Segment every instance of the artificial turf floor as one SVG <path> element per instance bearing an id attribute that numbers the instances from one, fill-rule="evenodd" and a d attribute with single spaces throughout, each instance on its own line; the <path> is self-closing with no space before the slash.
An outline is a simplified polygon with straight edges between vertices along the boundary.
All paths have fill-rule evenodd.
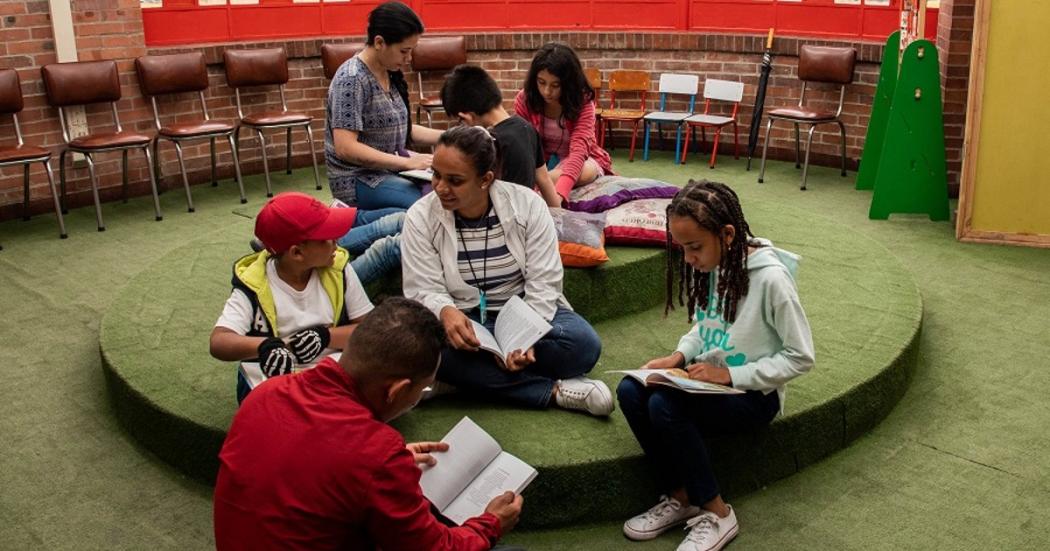
<path id="1" fill-rule="evenodd" d="M 790 164 L 772 163 L 764 186 L 738 162 L 725 158 L 714 172 L 697 163 L 677 168 L 665 154 L 631 164 L 617 151 L 617 170 L 628 175 L 643 175 L 681 183 L 690 176 L 720 179 L 735 186 L 747 205 L 788 204 L 816 220 L 842 224 L 881 243 L 906 266 L 923 294 L 925 314 L 920 363 L 910 390 L 883 424 L 842 452 L 792 477 L 734 502 L 743 528 L 733 548 L 1036 548 L 1050 536 L 1046 504 L 1050 502 L 1050 441 L 1044 426 L 1050 419 L 1050 407 L 1041 390 L 1050 378 L 1045 367 L 1050 349 L 1046 320 L 1050 315 L 1050 251 L 957 244 L 951 225 L 908 216 L 878 223 L 865 219 L 870 193 L 856 191 L 832 169 L 813 169 L 808 192 L 797 190 L 798 174 Z M 148 201 L 104 205 L 109 231 L 96 234 L 90 207 L 76 210 L 68 217 L 71 239 L 58 241 L 52 216 L 0 223 L 0 360 L 6 366 L 0 404 L 0 548 L 82 549 L 111 548 L 199 549 L 211 546 L 210 488 L 183 478 L 141 450 L 119 427 L 108 405 L 98 355 L 98 321 L 124 283 L 174 247 L 231 223 L 230 213 L 238 206 L 226 181 L 222 188 L 194 187 L 197 214 L 185 214 L 178 190 L 163 195 L 166 221 L 154 224 Z M 538 533 L 519 533 L 510 538 L 534 549 L 673 548 L 678 534 L 645 545 L 627 544 L 615 523 Z M 312 177 L 305 171 L 275 178 L 277 189 L 305 188 Z M 249 178 L 250 208 L 262 205 L 261 181 Z"/>

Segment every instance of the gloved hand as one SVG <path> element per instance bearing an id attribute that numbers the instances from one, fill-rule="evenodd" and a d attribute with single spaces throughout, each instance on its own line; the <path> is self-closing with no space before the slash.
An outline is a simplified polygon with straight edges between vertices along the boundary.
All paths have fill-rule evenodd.
<path id="1" fill-rule="evenodd" d="M 291 335 L 288 341 L 288 346 L 294 354 L 298 362 L 302 364 L 310 363 L 316 360 L 323 352 L 327 348 L 330 341 L 330 333 L 327 327 L 318 325 L 301 330 Z"/>
<path id="2" fill-rule="evenodd" d="M 280 339 L 276 337 L 270 337 L 261 343 L 258 348 L 258 354 L 261 370 L 269 377 L 273 377 L 290 373 L 296 362 L 294 353 L 286 347 L 284 342 Z"/>

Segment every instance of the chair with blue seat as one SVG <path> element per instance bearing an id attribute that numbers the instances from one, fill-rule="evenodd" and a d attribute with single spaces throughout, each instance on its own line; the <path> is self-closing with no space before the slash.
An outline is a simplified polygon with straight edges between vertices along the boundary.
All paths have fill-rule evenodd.
<path id="1" fill-rule="evenodd" d="M 682 152 L 681 163 L 685 165 L 689 144 L 689 133 L 695 133 L 695 128 L 700 128 L 702 139 L 706 142 L 704 130 L 709 127 L 715 130 L 715 136 L 713 142 L 709 167 L 713 169 L 716 163 L 718 147 L 722 130 L 729 125 L 733 125 L 734 135 L 734 156 L 739 159 L 739 136 L 737 116 L 740 103 L 743 97 L 744 87 L 743 82 L 737 82 L 714 79 L 706 79 L 704 89 L 704 108 L 703 113 L 690 116 L 683 122 L 688 130 Z M 723 102 L 732 104 L 732 109 L 729 116 L 711 114 L 712 102 Z"/>
<path id="2" fill-rule="evenodd" d="M 659 88 L 659 110 L 646 114 L 643 120 L 644 128 L 644 139 L 643 160 L 649 160 L 650 130 L 650 123 L 655 123 L 662 141 L 664 124 L 674 124 L 676 128 L 675 155 L 675 162 L 678 163 L 682 136 L 683 122 L 694 113 L 695 101 L 699 84 L 699 77 L 695 75 L 665 73 L 660 75 Z M 676 96 L 688 96 L 688 109 L 684 111 L 668 111 L 668 102 Z"/>

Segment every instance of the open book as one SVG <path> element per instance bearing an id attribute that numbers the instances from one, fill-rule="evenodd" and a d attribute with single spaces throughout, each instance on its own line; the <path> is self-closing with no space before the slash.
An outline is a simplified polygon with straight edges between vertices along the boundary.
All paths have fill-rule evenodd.
<path id="1" fill-rule="evenodd" d="M 639 369 L 637 370 L 624 370 L 610 371 L 606 373 L 621 373 L 637 380 L 647 386 L 662 385 L 678 389 L 693 394 L 744 394 L 742 390 L 713 383 L 698 381 L 688 378 L 688 373 L 681 369 Z"/>
<path id="2" fill-rule="evenodd" d="M 480 348 L 492 352 L 503 362 L 510 353 L 517 350 L 524 353 L 551 330 L 552 326 L 547 322 L 518 296 L 514 296 L 502 306 L 499 312 L 492 333 L 480 323 L 472 321 L 475 334 L 480 344 Z"/>
<path id="3" fill-rule="evenodd" d="M 449 451 L 434 453 L 437 463 L 432 466 L 422 466 L 421 489 L 429 501 L 447 518 L 460 525 L 469 519 L 482 514 L 492 499 L 508 490 L 518 494 L 536 477 L 537 471 L 519 459 L 503 451 L 498 443 L 468 417 L 464 417 L 441 441 L 449 445 Z"/>
<path id="4" fill-rule="evenodd" d="M 412 179 L 427 182 L 431 182 L 433 177 L 433 171 L 430 169 L 412 169 L 399 172 L 399 175 Z"/>
<path id="5" fill-rule="evenodd" d="M 250 389 L 253 389 L 264 381 L 268 379 L 267 375 L 263 372 L 258 362 L 240 362 L 239 369 L 248 384 Z M 306 364 L 301 364 L 294 366 L 292 372 L 295 373 L 313 368 L 317 362 Z M 341 352 L 333 352 L 327 356 L 338 362 L 341 357 Z"/>

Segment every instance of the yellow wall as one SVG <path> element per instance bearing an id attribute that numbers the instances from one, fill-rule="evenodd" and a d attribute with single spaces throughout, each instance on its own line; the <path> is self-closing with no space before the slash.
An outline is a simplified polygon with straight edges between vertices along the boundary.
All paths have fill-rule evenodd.
<path id="1" fill-rule="evenodd" d="M 977 143 L 976 170 L 973 192 L 972 229 L 980 231 L 1050 235 L 1050 42 L 1046 35 L 1050 14 L 1050 0 L 992 0 L 991 5 L 981 118 Z"/>

